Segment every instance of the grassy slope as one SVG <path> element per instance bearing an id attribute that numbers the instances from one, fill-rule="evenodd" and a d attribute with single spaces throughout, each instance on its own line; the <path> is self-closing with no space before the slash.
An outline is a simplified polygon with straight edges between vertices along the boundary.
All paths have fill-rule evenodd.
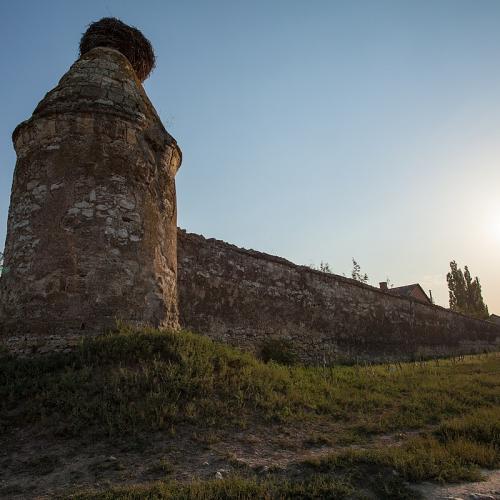
<path id="1" fill-rule="evenodd" d="M 305 428 L 322 422 L 335 423 L 338 430 L 334 436 L 318 436 L 333 442 L 363 441 L 367 435 L 434 426 L 438 430 L 411 439 L 402 446 L 338 454 L 303 465 L 314 473 L 306 483 L 262 483 L 250 478 L 201 485 L 157 484 L 158 496 L 167 498 L 175 490 L 174 497 L 209 498 L 192 492 L 214 490 L 214 497 L 233 498 L 235 491 L 257 491 L 246 496 L 265 496 L 259 488 L 264 488 L 273 497 L 288 488 L 309 488 L 313 493 L 325 488 L 346 496 L 354 481 L 351 477 L 346 485 L 342 470 L 395 469 L 400 477 L 410 480 L 434 479 L 443 480 L 474 479 L 477 475 L 477 467 L 498 467 L 500 456 L 499 392 L 500 366 L 498 355 L 486 355 L 454 360 L 389 365 L 319 368 L 265 364 L 251 356 L 193 334 L 162 332 L 152 330 L 132 331 L 122 328 L 119 332 L 84 342 L 76 352 L 28 359 L 5 358 L 0 361 L 0 430 L 5 433 L 24 426 L 61 437 L 84 436 L 110 439 L 165 430 L 171 431 L 186 424 L 204 428 L 225 427 L 241 428 L 257 420 L 284 425 L 302 423 Z M 332 473 L 341 474 L 341 479 L 331 479 Z"/>

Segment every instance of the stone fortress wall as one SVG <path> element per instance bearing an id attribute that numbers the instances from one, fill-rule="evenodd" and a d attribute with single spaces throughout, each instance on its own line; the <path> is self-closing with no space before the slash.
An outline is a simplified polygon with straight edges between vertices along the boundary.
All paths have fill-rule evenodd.
<path id="1" fill-rule="evenodd" d="M 391 360 L 403 361 L 422 358 L 483 352 L 500 348 L 500 326 L 490 322 L 473 319 L 437 306 L 394 295 L 344 277 L 313 270 L 308 267 L 296 265 L 284 259 L 255 251 L 242 249 L 227 243 L 178 230 L 178 286 L 180 321 L 183 327 L 250 351 L 257 352 L 268 339 L 277 337 L 289 341 L 300 360 L 307 363 L 326 364 L 342 361 L 381 362 Z"/>
<path id="2" fill-rule="evenodd" d="M 116 320 L 165 328 L 184 327 L 252 351 L 258 351 L 266 340 L 275 337 L 291 340 L 302 362 L 327 363 L 343 360 L 403 360 L 417 357 L 481 352 L 499 347 L 500 325 L 471 319 L 435 306 L 395 296 L 339 276 L 318 272 L 276 257 L 179 231 L 176 225 L 175 175 L 181 163 L 181 152 L 174 138 L 168 134 L 141 84 L 154 66 L 154 53 L 148 40 L 137 30 L 109 17 L 90 25 L 80 42 L 81 56 L 37 106 L 31 118 L 20 124 L 12 134 L 17 156 L 10 203 L 4 263 L 10 270 L 0 278 L 0 342 L 10 350 L 25 354 L 68 349 L 87 335 L 96 335 L 114 327 Z"/>

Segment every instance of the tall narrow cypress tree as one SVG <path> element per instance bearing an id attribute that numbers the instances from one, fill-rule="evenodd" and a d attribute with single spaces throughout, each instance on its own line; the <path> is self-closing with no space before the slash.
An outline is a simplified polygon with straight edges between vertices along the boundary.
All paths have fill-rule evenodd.
<path id="1" fill-rule="evenodd" d="M 472 278 L 469 270 L 467 266 L 464 267 L 464 272 L 460 269 L 455 261 L 450 261 L 450 272 L 447 273 L 447 278 L 449 293 L 449 299 L 450 309 L 480 319 L 487 319 L 489 316 L 488 309 L 483 299 L 480 282 L 478 277 Z"/>

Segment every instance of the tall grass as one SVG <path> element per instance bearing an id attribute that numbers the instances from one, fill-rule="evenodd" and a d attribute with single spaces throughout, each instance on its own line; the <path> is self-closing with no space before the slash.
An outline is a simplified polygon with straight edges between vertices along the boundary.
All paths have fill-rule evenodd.
<path id="1" fill-rule="evenodd" d="M 361 434 L 386 432 L 435 424 L 477 408 L 492 408 L 498 400 L 498 383 L 500 379 L 500 365 L 498 355 L 493 354 L 466 358 L 461 362 L 446 361 L 390 365 L 320 368 L 263 363 L 252 356 L 194 334 L 150 330 L 132 330 L 123 326 L 119 332 L 83 341 L 75 352 L 24 359 L 4 357 L 0 361 L 0 427 L 4 430 L 25 425 L 38 425 L 50 432 L 79 435 L 83 432 L 109 436 L 173 428 L 182 423 L 201 425 L 242 424 L 255 418 L 271 422 L 327 420 Z"/>

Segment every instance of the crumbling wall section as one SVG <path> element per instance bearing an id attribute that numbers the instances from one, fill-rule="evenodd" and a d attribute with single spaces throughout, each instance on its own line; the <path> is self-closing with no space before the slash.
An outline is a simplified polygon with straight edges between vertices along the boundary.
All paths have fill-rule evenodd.
<path id="1" fill-rule="evenodd" d="M 407 360 L 438 356 L 482 352 L 500 347 L 500 327 L 490 322 L 475 320 L 439 307 L 392 295 L 370 286 L 339 276 L 316 271 L 304 266 L 298 266 L 284 259 L 254 251 L 242 249 L 218 240 L 208 239 L 180 230 L 178 234 L 178 287 L 181 326 L 256 353 L 267 339 L 274 337 L 287 339 L 293 346 L 299 358 L 306 363 L 332 363 L 340 361 L 370 361 Z"/>

